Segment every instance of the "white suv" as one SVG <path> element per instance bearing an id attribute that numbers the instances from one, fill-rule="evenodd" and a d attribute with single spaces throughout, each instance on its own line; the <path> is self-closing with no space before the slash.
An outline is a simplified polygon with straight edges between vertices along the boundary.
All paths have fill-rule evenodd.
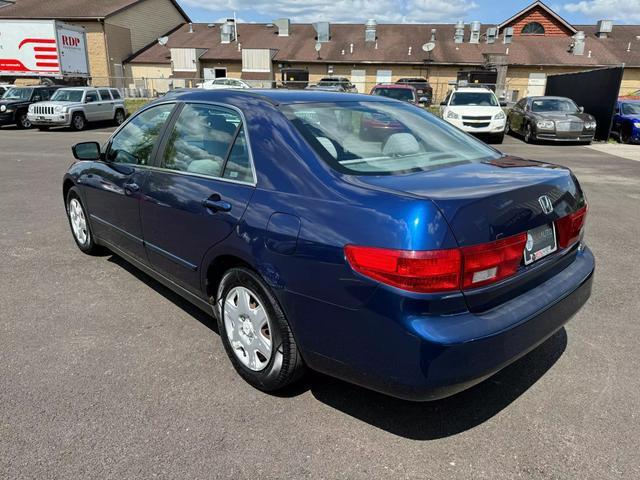
<path id="1" fill-rule="evenodd" d="M 468 133 L 488 135 L 492 143 L 502 143 L 504 135 L 506 116 L 494 92 L 486 87 L 465 87 L 452 90 L 440 105 L 440 112 L 443 119 Z"/>

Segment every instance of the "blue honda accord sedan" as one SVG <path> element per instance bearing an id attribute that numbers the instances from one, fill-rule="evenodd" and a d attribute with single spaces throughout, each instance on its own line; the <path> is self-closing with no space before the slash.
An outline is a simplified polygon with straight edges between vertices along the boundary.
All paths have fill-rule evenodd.
<path id="1" fill-rule="evenodd" d="M 120 127 L 103 146 L 91 141 L 73 146 L 75 159 L 62 181 L 68 219 L 78 248 L 89 255 L 108 248 L 217 318 L 221 340 L 234 367 L 248 383 L 265 391 L 277 390 L 297 380 L 309 368 L 391 395 L 416 401 L 443 398 L 482 381 L 536 347 L 564 325 L 590 297 L 595 258 L 582 240 L 588 203 L 572 171 L 559 166 L 506 156 L 415 106 L 382 97 L 343 93 L 281 90 L 219 91 L 184 91 L 149 104 Z"/>

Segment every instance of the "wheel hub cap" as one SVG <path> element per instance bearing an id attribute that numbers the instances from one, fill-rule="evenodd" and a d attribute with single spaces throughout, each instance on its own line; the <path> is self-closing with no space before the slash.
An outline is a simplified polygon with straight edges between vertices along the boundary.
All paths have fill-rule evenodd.
<path id="1" fill-rule="evenodd" d="M 265 309 L 252 291 L 244 287 L 235 287 L 229 291 L 224 300 L 223 309 L 223 315 L 226 333 L 229 342 L 237 359 L 250 370 L 257 371 L 264 370 L 272 356 L 272 347 L 270 322 Z"/>
<path id="2" fill-rule="evenodd" d="M 85 215 L 80 202 L 75 198 L 69 202 L 69 215 L 74 236 L 81 245 L 85 245 L 87 243 L 89 236 Z"/>

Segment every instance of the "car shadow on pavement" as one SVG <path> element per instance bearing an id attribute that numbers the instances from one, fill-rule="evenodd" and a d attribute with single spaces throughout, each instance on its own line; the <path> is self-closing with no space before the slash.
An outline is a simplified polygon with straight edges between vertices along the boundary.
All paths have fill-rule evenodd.
<path id="1" fill-rule="evenodd" d="M 116 264 L 141 281 L 158 293 L 166 298 L 197 320 L 206 327 L 218 334 L 219 334 L 217 323 L 214 317 L 208 314 L 162 284 L 136 267 L 120 257 L 114 254 L 110 254 L 108 261 Z"/>
<path id="2" fill-rule="evenodd" d="M 546 341 L 531 352 L 478 385 L 451 397 L 431 402 L 412 402 L 394 398 L 315 372 L 309 372 L 303 380 L 270 395 L 286 398 L 296 397 L 309 391 L 319 401 L 335 409 L 376 427 L 402 437 L 417 440 L 430 440 L 451 436 L 473 428 L 490 419 L 516 400 L 541 378 L 556 362 L 565 350 L 567 343 L 567 332 L 562 328 Z M 107 260 L 119 266 L 185 311 L 206 327 L 218 334 L 217 320 L 117 255 L 111 255 Z"/>

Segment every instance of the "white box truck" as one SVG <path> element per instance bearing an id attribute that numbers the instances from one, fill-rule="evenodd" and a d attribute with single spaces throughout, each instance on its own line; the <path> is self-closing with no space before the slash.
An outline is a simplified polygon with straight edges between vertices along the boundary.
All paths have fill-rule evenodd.
<path id="1" fill-rule="evenodd" d="M 89 63 L 88 59 L 86 34 L 83 27 L 67 24 L 53 20 L 0 20 L 0 76 L 10 80 L 19 77 L 31 77 L 64 80 L 70 83 L 84 83 L 89 75 Z"/>

